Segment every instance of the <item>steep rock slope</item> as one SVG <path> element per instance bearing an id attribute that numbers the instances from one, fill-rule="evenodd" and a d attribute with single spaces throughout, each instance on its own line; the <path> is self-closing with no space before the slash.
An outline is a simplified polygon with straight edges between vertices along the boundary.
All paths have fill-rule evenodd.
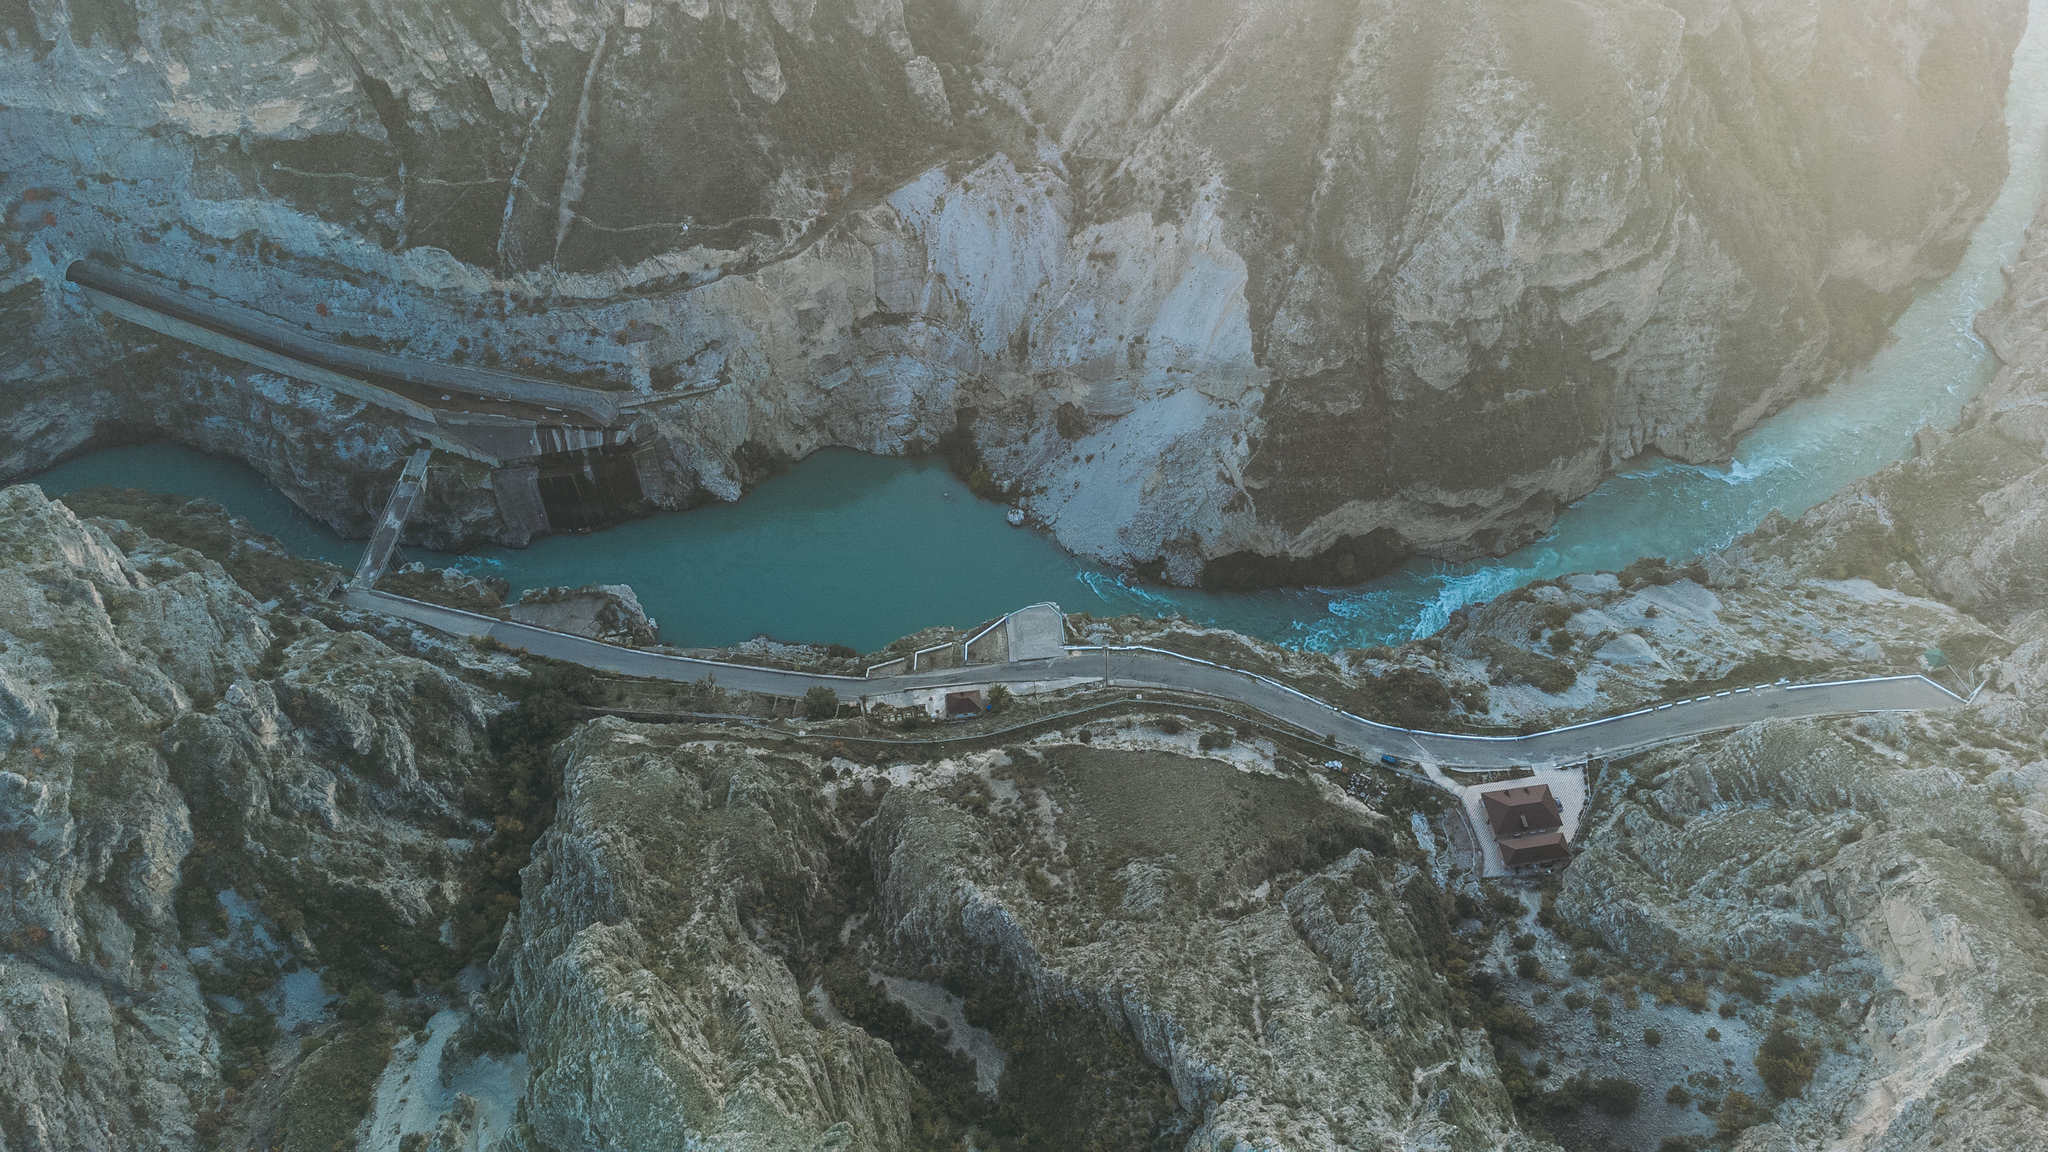
<path id="1" fill-rule="evenodd" d="M 447 978 L 460 965 L 454 930 L 466 903 L 461 881 L 490 825 L 477 819 L 486 789 L 482 726 L 503 703 L 428 663 L 359 633 L 331 631 L 315 620 L 266 611 L 214 561 L 113 520 L 86 522 L 26 485 L 0 495 L 0 864 L 8 878 L 0 916 L 0 1147 L 19 1149 L 209 1148 L 231 1127 L 296 1065 L 300 1033 L 280 1036 L 278 1022 L 311 1028 L 326 997 L 300 964 L 401 985 Z M 196 535 L 223 529 L 193 515 Z"/>
<path id="2" fill-rule="evenodd" d="M 1751 552 L 1782 554 L 1793 562 L 1832 556 L 1840 570 L 1917 583 L 1944 600 L 2003 625 L 2048 608 L 2048 413 L 2048 382 L 2042 367 L 2048 346 L 2048 212 L 2034 220 L 2019 258 L 2007 268 L 2008 292 L 1976 325 L 2003 363 L 1992 385 L 1969 405 L 1956 429 L 1922 432 L 1917 457 L 1853 485 L 1791 526 L 1781 538 L 1757 544 Z"/>
<path id="3" fill-rule="evenodd" d="M 1260 551 L 1301 554 L 1382 529 L 1437 555 L 1465 555 L 1525 538 L 1612 464 L 1650 447 L 1681 459 L 1714 459 L 1759 417 L 1862 351 L 1902 304 L 1907 286 L 1950 262 L 2004 173 L 1996 114 L 2004 73 L 1995 63 L 2025 14 L 2015 5 L 1915 11 L 1846 3 L 1391 4 L 1362 8 L 1254 1 L 1201 7 L 1001 0 L 976 7 L 975 25 L 1062 143 L 1097 219 L 1132 201 L 1158 212 L 1220 217 L 1215 241 L 1239 257 L 1228 266 L 1269 391 L 1256 448 L 1237 482 L 1247 515 L 1223 521 Z M 1106 239 L 1128 222 L 1117 218 L 1093 230 Z"/>
<path id="4" fill-rule="evenodd" d="M 1782 1136 L 1798 1149 L 2048 1148 L 2048 1100 L 2036 1088 L 2048 1054 L 2041 1041 L 2043 916 L 2048 915 L 2038 725 L 2020 729 L 1978 710 L 1955 717 L 1876 717 L 1850 722 L 1770 722 L 1698 751 L 1656 753 L 1605 775 L 1582 853 L 1563 873 L 1558 922 L 1591 929 L 1614 962 L 1570 960 L 1573 974 L 1604 972 L 1593 994 L 1677 1000 L 1695 1014 L 1719 1001 L 1718 1019 L 1669 1010 L 1650 1022 L 1676 1041 L 1666 1052 L 1619 1051 L 1615 1057 L 1656 1096 L 1665 1077 L 1704 1098 L 1738 1090 L 1774 1104 Z M 1773 1035 L 1789 1036 L 1802 1075 L 1775 1081 L 1750 1060 Z M 1659 1118 L 1671 1130 L 1711 1133 L 1717 1122 L 1672 1109 Z M 1716 1045 L 1683 1041 L 1717 1025 Z M 1763 1116 L 1718 1117 L 1723 1131 Z M 1736 1058 L 1733 1070 L 1714 1066 L 1722 1055 Z M 1702 1073 L 1721 1082 L 1702 1092 Z"/>
<path id="5" fill-rule="evenodd" d="M 1516 1131 L 1481 1031 L 1460 1029 L 1416 923 L 1402 893 L 1423 880 L 1378 815 L 1255 746 L 1212 758 L 1128 719 L 1089 747 L 1055 735 L 1017 748 L 940 762 L 863 764 L 700 731 L 600 720 L 569 744 L 563 810 L 526 875 L 528 899 L 494 964 L 510 978 L 499 1007 L 535 1063 L 521 1116 L 536 1148 L 667 1147 L 694 1139 L 716 1147 L 954 1148 L 970 1129 L 977 1146 L 1148 1147 L 1542 1147 Z"/>
<path id="6" fill-rule="evenodd" d="M 894 454 L 932 446 L 965 428 L 991 473 L 1072 549 L 1185 583 L 1357 578 L 1409 549 L 1462 558 L 1525 540 L 1615 463 L 1649 447 L 1686 459 L 1714 458 L 1761 415 L 1870 350 L 1914 281 L 1946 269 L 2004 177 L 2000 98 L 2024 6 L 2005 0 L 1901 8 L 1830 2 L 1390 5 L 1361 11 L 1265 1 L 1182 10 L 1037 2 L 774 4 L 631 3 L 599 9 L 364 6 L 326 15 L 224 2 L 167 9 L 112 1 L 13 13 L 0 52 L 0 132 L 26 161 L 7 173 L 6 340 L 11 351 L 0 472 L 17 475 L 97 437 L 161 428 L 249 458 L 320 516 L 356 532 L 396 464 L 398 433 L 385 419 L 90 319 L 59 286 L 64 264 L 91 251 L 335 336 L 681 396 L 648 409 L 658 459 L 641 473 L 657 506 L 734 498 L 775 459 L 835 444 Z M 444 544 L 505 535 L 476 476 L 427 498 L 421 536 Z M 263 429 L 280 419 L 312 432 L 298 443 Z"/>

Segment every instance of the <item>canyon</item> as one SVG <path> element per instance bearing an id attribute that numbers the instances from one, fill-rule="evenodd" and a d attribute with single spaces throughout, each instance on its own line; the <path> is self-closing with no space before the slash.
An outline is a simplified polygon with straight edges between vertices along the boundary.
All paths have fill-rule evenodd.
<path id="1" fill-rule="evenodd" d="M 1076 642 L 1146 644 L 1262 673 L 1386 724 L 1484 735 L 1534 731 L 1741 687 L 1924 674 L 1968 702 L 1941 710 L 1775 720 L 1583 764 L 1568 864 L 1490 880 L 1463 810 L 1419 773 L 1209 697 L 1029 683 L 935 734 L 924 711 L 605 675 L 374 612 L 329 594 L 346 571 L 299 555 L 221 505 L 136 485 L 0 491 L 0 1149 L 444 1152 L 1109 1148 L 1849 1152 L 2048 1149 L 2048 209 L 2038 209 L 1977 332 L 2001 365 L 1952 425 L 1920 429 L 1911 456 L 1715 548 L 1525 582 L 1385 644 L 1289 648 L 1167 614 L 1065 617 Z M 1740 433 L 1869 356 L 1916 288 L 1949 269 L 2005 179 L 2002 99 L 2023 5 L 1834 2 L 1083 5 L 1066 0 L 635 0 L 603 6 L 0 3 L 0 127 L 10 156 L 0 286 L 0 479 L 109 443 L 165 436 L 250 463 L 324 524 L 365 536 L 419 430 L 386 410 L 95 314 L 66 274 L 81 259 L 341 345 L 573 384 L 618 398 L 622 439 L 515 466 L 438 456 L 408 542 L 446 548 L 529 539 L 503 493 L 529 484 L 558 530 L 571 521 L 544 481 L 582 469 L 639 486 L 611 515 L 728 501 L 820 447 L 943 456 L 981 496 L 1013 500 L 1070 550 L 1156 581 L 1213 588 L 1359 580 L 1409 553 L 1467 559 L 1514 547 L 1639 452 L 1717 461 Z M 412 564 L 387 587 L 635 647 L 660 639 L 633 588 L 593 578 L 508 599 L 506 582 Z M 759 638 L 705 655 L 846 673 L 962 634 L 934 626 L 873 652 Z"/>
<path id="2" fill-rule="evenodd" d="M 229 2 L 166 9 L 100 0 L 13 13 L 0 54 L 0 128 L 9 149 L 0 475 L 24 476 L 92 445 L 160 435 L 249 461 L 303 507 L 347 535 L 366 535 L 408 436 L 386 413 L 93 316 L 63 274 L 87 256 L 333 341 L 612 389 L 636 401 L 631 444 L 558 461 L 625 477 L 640 499 L 608 496 L 611 517 L 727 499 L 820 446 L 946 455 L 986 493 L 1017 501 L 1069 551 L 1174 584 L 1356 583 L 1410 554 L 1469 560 L 1532 540 L 1565 505 L 1640 452 L 1714 461 L 1760 419 L 1867 357 L 1917 285 L 1947 272 L 2005 177 L 2002 95 L 2025 8 L 2012 0 L 1892 10 L 1842 3 L 1388 5 L 1344 18 L 1313 4 L 1247 3 L 1169 20 L 1141 5 L 633 3 L 599 9 L 363 6 L 343 17 Z M 529 539 L 533 523 L 505 513 L 507 472 L 464 461 L 437 470 L 413 532 L 432 548 Z"/>
<path id="3" fill-rule="evenodd" d="M 0 568 L 1 842 L 10 881 L 0 964 L 0 1140 L 13 1149 L 237 1146 L 427 1148 L 728 1147 L 1302 1147 L 1878 1149 L 2048 1147 L 2041 1013 L 2048 819 L 2047 591 L 2035 579 L 2041 522 L 2002 515 L 2044 472 L 2036 344 L 2048 336 L 2048 216 L 2042 217 L 1983 331 L 2012 360 L 1957 427 L 1793 521 L 1779 516 L 1719 553 L 1544 581 L 1459 613 L 1443 632 L 1393 648 L 1302 653 L 1170 621 L 1076 619 L 1079 631 L 1197 649 L 1356 698 L 1402 724 L 1549 724 L 1750 679 L 1932 668 L 1971 695 L 1960 710 L 1782 721 L 1590 766 L 1572 862 L 1550 878 L 1479 881 L 1468 828 L 1434 789 L 1363 764 L 1332 770 L 1308 738 L 1161 701 L 1105 700 L 1087 721 L 1061 718 L 1087 697 L 1022 702 L 977 745 L 873 744 L 896 726 L 883 714 L 777 728 L 729 715 L 756 706 L 706 682 L 670 706 L 727 716 L 635 721 L 602 714 L 631 687 L 335 605 L 322 591 L 340 571 L 297 559 L 209 503 L 105 488 L 53 503 L 30 485 L 0 493 L 8 552 Z"/>

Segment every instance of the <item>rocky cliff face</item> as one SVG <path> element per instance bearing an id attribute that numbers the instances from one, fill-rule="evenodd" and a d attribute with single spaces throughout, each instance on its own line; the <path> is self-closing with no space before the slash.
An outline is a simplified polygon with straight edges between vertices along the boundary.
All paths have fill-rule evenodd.
<path id="1" fill-rule="evenodd" d="M 2001 97 L 2024 6 L 2013 0 L 1895 9 L 1856 4 L 1398 5 L 1359 12 L 1268 2 L 1187 11 L 1042 0 L 831 4 L 640 2 L 595 8 L 361 5 L 342 15 L 224 3 L 167 8 L 84 1 L 10 14 L 0 52 L 0 131 L 10 143 L 5 316 L 10 361 L 0 472 L 23 473 L 96 438 L 157 428 L 250 458 L 322 517 L 357 532 L 396 465 L 397 431 L 372 412 L 328 410 L 261 376 L 93 322 L 59 286 L 66 261 L 93 251 L 337 337 L 679 396 L 648 410 L 660 460 L 642 476 L 664 508 L 737 497 L 762 460 L 833 444 L 900 454 L 967 430 L 991 473 L 1074 550 L 1186 583 L 1357 578 L 1407 550 L 1463 558 L 1525 540 L 1615 463 L 1645 449 L 1709 460 L 1764 414 L 1869 351 L 1915 281 L 1946 269 L 2004 177 Z M 507 534 L 473 476 L 427 498 L 422 538 L 445 544 Z"/>
<path id="2" fill-rule="evenodd" d="M 609 721 L 588 725 L 569 746 L 562 814 L 527 872 L 528 897 L 495 964 L 510 976 L 502 1005 L 536 1067 L 521 1115 L 533 1147 L 718 1147 L 955 1148 L 965 1134 L 979 1147 L 1541 1147 L 1516 1131 L 1481 1031 L 1461 1031 L 1444 984 L 1425 964 L 1442 921 L 1406 907 L 1417 877 L 1412 839 L 1268 747 L 1241 744 L 1225 756 L 1193 755 L 1193 742 L 1126 719 L 1085 745 L 1059 736 L 943 762 L 873 764 L 813 756 L 749 739 Z"/>
<path id="3" fill-rule="evenodd" d="M 451 975 L 463 893 L 456 882 L 490 827 L 476 824 L 488 758 L 480 748 L 483 724 L 503 702 L 359 632 L 334 632 L 310 618 L 267 614 L 215 561 L 110 519 L 86 523 L 30 486 L 0 492 L 0 644 L 0 863 L 9 878 L 0 911 L 0 1066 L 9 1089 L 0 1100 L 0 1147 L 17 1150 L 211 1146 L 251 1115 L 245 1138 L 261 1137 L 274 1073 L 289 1073 L 328 996 L 300 965 L 407 980 Z M 201 536 L 223 527 L 196 521 Z"/>
<path id="4" fill-rule="evenodd" d="M 1995 623 L 2019 625 L 2048 606 L 2048 522 L 2048 472 L 2042 461 L 2048 447 L 2047 384 L 2041 366 L 2048 347 L 2048 312 L 2041 303 L 2048 286 L 2048 214 L 2035 219 L 2018 259 L 2006 269 L 2008 294 L 1978 318 L 1978 328 L 2003 365 L 1993 383 L 1969 405 L 1956 429 L 1922 431 L 1917 457 L 1852 486 L 1752 552 L 1782 555 L 1810 570 L 1825 564 L 1892 583 L 1903 581 Z"/>

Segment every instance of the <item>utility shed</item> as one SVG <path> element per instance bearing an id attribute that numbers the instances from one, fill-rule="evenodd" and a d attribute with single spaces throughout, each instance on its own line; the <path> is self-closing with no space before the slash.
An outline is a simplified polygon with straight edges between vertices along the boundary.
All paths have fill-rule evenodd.
<path id="1" fill-rule="evenodd" d="M 1481 794 L 1481 803 L 1496 840 L 1511 837 L 1519 837 L 1534 833 L 1555 831 L 1562 827 L 1562 813 L 1547 785 L 1538 784 L 1533 786 L 1503 789 Z"/>
<path id="2" fill-rule="evenodd" d="M 1511 838 L 1503 838 L 1498 841 L 1502 862 L 1507 868 L 1567 859 L 1568 855 L 1565 838 L 1559 833 L 1550 832 Z"/>
<path id="3" fill-rule="evenodd" d="M 988 706 L 984 695 L 981 691 L 949 692 L 945 699 L 947 717 L 979 715 L 987 711 Z"/>

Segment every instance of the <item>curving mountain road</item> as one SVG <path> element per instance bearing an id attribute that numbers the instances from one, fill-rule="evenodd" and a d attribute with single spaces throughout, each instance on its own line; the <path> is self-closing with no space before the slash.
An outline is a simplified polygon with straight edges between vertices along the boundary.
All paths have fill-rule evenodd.
<path id="1" fill-rule="evenodd" d="M 1309 732 L 1328 735 L 1368 756 L 1390 755 L 1427 764 L 1489 768 L 1577 762 L 1595 756 L 1614 756 L 1770 719 L 1959 707 L 1968 701 L 1920 676 L 1742 689 L 1525 736 L 1493 737 L 1426 732 L 1378 724 L 1345 712 L 1266 677 L 1151 648 L 1091 648 L 1058 658 L 997 665 L 978 665 L 873 679 L 816 674 L 696 659 L 634 649 L 372 591 L 353 590 L 339 597 L 344 603 L 461 636 L 487 636 L 509 646 L 599 670 L 686 683 L 712 676 L 729 690 L 795 697 L 816 686 L 830 687 L 846 700 L 930 689 L 1013 683 L 1112 681 L 1118 686 L 1171 690 L 1231 700 Z"/>

